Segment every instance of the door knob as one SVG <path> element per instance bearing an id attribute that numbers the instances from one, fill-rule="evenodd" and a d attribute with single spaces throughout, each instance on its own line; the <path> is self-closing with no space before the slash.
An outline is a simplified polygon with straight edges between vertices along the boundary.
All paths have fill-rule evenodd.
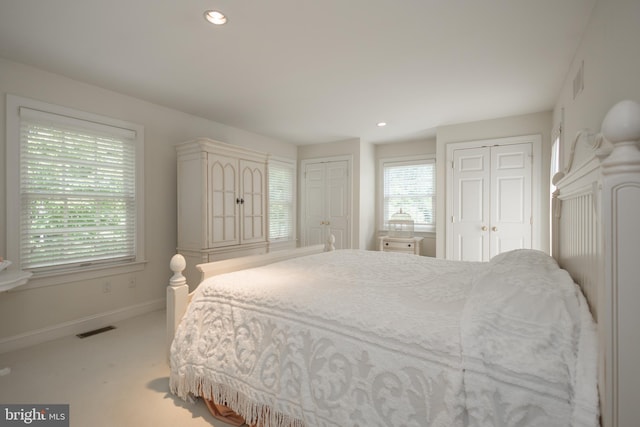
<path id="1" fill-rule="evenodd" d="M 488 227 L 486 226 L 482 226 L 481 230 L 483 231 L 487 231 L 488 229 Z"/>
<path id="2" fill-rule="evenodd" d="M 492 231 L 497 232 L 498 230 L 499 229 L 495 226 L 493 226 L 492 229 Z"/>

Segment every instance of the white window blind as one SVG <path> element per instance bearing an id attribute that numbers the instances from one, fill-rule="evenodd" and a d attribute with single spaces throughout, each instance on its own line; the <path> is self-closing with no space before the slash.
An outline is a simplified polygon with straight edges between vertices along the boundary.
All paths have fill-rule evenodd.
<path id="1" fill-rule="evenodd" d="M 390 217 L 401 209 L 412 217 L 416 231 L 431 231 L 435 225 L 435 163 L 433 159 L 423 159 L 421 160 L 395 161 L 383 161 L 383 229 L 387 228 Z"/>
<path id="2" fill-rule="evenodd" d="M 294 240 L 294 221 L 295 207 L 294 188 L 295 170 L 293 165 L 282 162 L 274 161 L 269 163 L 269 238 L 271 241 L 284 240 Z"/>
<path id="3" fill-rule="evenodd" d="M 136 222 L 135 131 L 24 108 L 20 111 L 20 216 L 19 231 L 21 267 L 25 269 L 52 268 L 64 268 L 136 258 Z"/>

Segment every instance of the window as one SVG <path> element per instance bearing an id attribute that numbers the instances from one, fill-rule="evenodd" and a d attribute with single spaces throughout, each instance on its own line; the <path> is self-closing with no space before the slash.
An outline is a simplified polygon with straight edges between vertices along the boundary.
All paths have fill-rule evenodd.
<path id="1" fill-rule="evenodd" d="M 554 226 L 554 201 L 553 194 L 556 189 L 553 179 L 556 174 L 561 171 L 561 161 L 560 157 L 561 155 L 560 148 L 562 137 L 562 124 L 561 122 L 552 133 L 552 142 L 549 183 L 550 183 L 549 194 L 549 216 L 551 225 L 549 228 L 549 240 L 551 243 L 550 253 L 555 256 L 553 245 L 554 240 L 553 236 Z"/>
<path id="2" fill-rule="evenodd" d="M 551 154 L 550 176 L 550 180 L 551 186 L 550 190 L 552 193 L 555 189 L 555 185 L 553 183 L 553 179 L 556 174 L 560 171 L 560 136 L 558 135 L 554 140 L 552 145 Z"/>
<path id="3" fill-rule="evenodd" d="M 415 231 L 435 231 L 435 160 L 431 158 L 422 158 L 420 159 L 408 159 L 400 160 L 390 159 L 381 161 L 382 179 L 382 229 L 388 229 L 388 222 L 391 216 L 401 210 L 410 215 L 414 221 Z"/>
<path id="4" fill-rule="evenodd" d="M 294 234 L 295 202 L 295 167 L 293 163 L 275 160 L 271 160 L 269 164 L 269 172 L 268 176 L 269 188 L 269 239 L 271 242 L 278 241 L 291 241 L 295 239 Z"/>
<path id="5" fill-rule="evenodd" d="M 142 179 L 143 127 L 132 124 L 9 95 L 7 103 L 8 138 L 7 142 L 8 200 L 8 253 L 22 269 L 32 271 L 36 275 L 44 276 L 60 272 L 68 273 L 76 271 L 136 262 L 141 259 L 144 243 L 140 221 L 142 217 Z"/>

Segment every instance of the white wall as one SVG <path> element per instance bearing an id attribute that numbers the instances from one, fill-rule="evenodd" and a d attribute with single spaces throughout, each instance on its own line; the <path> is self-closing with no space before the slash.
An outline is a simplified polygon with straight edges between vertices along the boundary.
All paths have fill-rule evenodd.
<path id="1" fill-rule="evenodd" d="M 360 147 L 360 198 L 359 202 L 360 206 L 359 211 L 359 247 L 368 250 L 374 250 L 376 247 L 376 236 L 375 232 L 376 228 L 376 171 L 375 148 L 374 144 L 361 142 Z"/>
<path id="2" fill-rule="evenodd" d="M 171 273 L 168 267 L 170 257 L 175 253 L 176 239 L 176 156 L 174 145 L 186 140 L 202 136 L 271 153 L 278 156 L 293 159 L 297 158 L 297 147 L 261 136 L 93 86 L 0 58 L 0 139 L 2 146 L 0 153 L 0 231 L 0 257 L 6 253 L 5 241 L 6 217 L 5 194 L 6 178 L 5 166 L 6 138 L 5 119 L 6 97 L 8 93 L 140 124 L 145 127 L 145 222 L 147 263 L 144 271 L 135 274 L 136 288 L 128 288 L 129 275 L 109 276 L 113 291 L 107 294 L 102 292 L 103 279 L 67 283 L 60 285 L 0 293 L 0 351 L 31 337 L 53 336 L 62 327 L 68 333 L 83 320 L 96 326 L 104 314 L 125 316 L 138 310 L 146 310 L 164 306 L 165 290 Z"/>
<path id="3" fill-rule="evenodd" d="M 599 133 L 603 118 L 611 106 L 623 99 L 631 99 L 640 102 L 640 48 L 637 43 L 640 39 L 640 0 L 598 0 L 595 6 L 579 48 L 575 56 L 557 101 L 553 115 L 554 127 L 560 122 L 562 109 L 564 109 L 563 158 L 566 163 L 570 146 L 577 133 L 584 128 Z M 584 90 L 573 99 L 573 80 L 579 68 L 584 62 Z M 580 164 L 581 159 L 576 156 L 576 164 Z"/>
<path id="4" fill-rule="evenodd" d="M 552 122 L 552 114 L 550 111 L 538 113 L 453 125 L 438 127 L 437 132 L 437 178 L 436 227 L 437 231 L 436 254 L 444 259 L 446 252 L 446 151 L 448 143 L 472 141 L 515 136 L 540 134 L 542 138 L 542 168 L 540 188 L 545 189 L 549 188 L 549 172 Z M 549 248 L 549 197 L 541 197 L 540 210 L 537 215 L 541 222 L 541 233 L 540 240 L 542 248 Z"/>

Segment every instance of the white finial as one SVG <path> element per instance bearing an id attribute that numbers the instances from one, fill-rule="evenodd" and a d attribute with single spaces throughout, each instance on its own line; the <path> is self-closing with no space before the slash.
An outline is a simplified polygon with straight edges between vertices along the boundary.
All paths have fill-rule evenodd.
<path id="1" fill-rule="evenodd" d="M 186 268 L 186 261 L 184 257 L 180 254 L 176 254 L 171 258 L 170 265 L 170 270 L 174 273 L 170 280 L 170 286 L 178 286 L 186 283 L 186 278 L 182 275 L 182 271 Z"/>
<path id="2" fill-rule="evenodd" d="M 325 251 L 334 251 L 335 249 L 335 236 L 332 234 L 330 234 L 325 245 Z"/>
<path id="3" fill-rule="evenodd" d="M 605 117 L 602 124 L 602 131 L 603 135 L 607 140 L 615 145 L 616 143 L 637 141 L 640 140 L 640 104 L 631 100 L 625 100 L 618 103 L 611 108 Z"/>

